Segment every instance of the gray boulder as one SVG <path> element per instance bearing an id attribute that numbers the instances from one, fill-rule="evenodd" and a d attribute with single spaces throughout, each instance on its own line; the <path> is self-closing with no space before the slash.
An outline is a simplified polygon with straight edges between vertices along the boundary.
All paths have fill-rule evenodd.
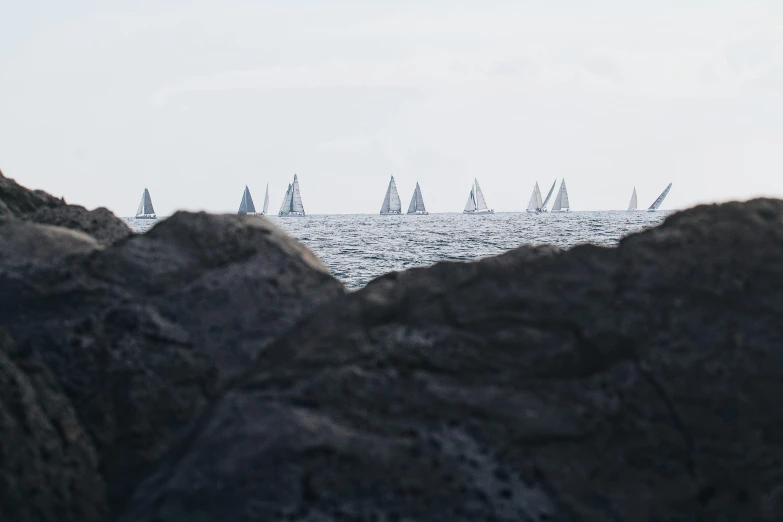
<path id="1" fill-rule="evenodd" d="M 700 207 L 675 215 L 658 228 L 624 239 L 617 249 L 581 246 L 565 251 L 526 247 L 476 263 L 443 263 L 380 277 L 361 291 L 340 297 L 259 353 L 255 364 L 223 388 L 153 473 L 139 487 L 120 521 L 376 521 L 674 521 L 775 521 L 783 514 L 783 326 L 783 201 L 759 200 L 747 203 Z"/>
<path id="2" fill-rule="evenodd" d="M 155 226 L 149 233 L 130 237 L 103 249 L 88 237 L 65 229 L 11 221 L 0 224 L 0 244 L 15 245 L 15 250 L 0 256 L 0 327 L 6 327 L 28 360 L 45 365 L 59 382 L 96 449 L 111 509 L 120 511 L 139 480 L 148 474 L 168 451 L 182 429 L 201 416 L 223 383 L 244 371 L 267 345 L 320 305 L 342 294 L 346 290 L 309 251 L 284 234 L 266 219 L 179 213 Z"/>
<path id="3" fill-rule="evenodd" d="M 12 179 L 6 178 L 0 171 L 0 218 L 11 219 L 15 218 L 36 223 L 60 226 L 90 234 L 100 245 L 108 245 L 120 239 L 130 236 L 132 232 L 126 224 L 105 208 L 100 208 L 90 211 L 81 206 L 65 204 L 64 199 L 58 199 L 41 190 L 33 191 L 21 186 Z"/>

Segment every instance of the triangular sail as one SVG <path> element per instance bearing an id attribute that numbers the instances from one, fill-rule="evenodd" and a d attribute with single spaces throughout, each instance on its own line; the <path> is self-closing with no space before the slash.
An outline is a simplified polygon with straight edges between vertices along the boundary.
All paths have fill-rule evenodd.
<path id="1" fill-rule="evenodd" d="M 637 210 L 638 207 L 637 194 L 635 187 L 634 187 L 630 203 L 628 209 L 628 211 L 633 211 Z"/>
<path id="2" fill-rule="evenodd" d="M 414 213 L 416 212 L 417 202 L 417 194 L 419 190 L 418 185 L 417 183 L 417 186 L 412 196 L 407 213 L 409 214 Z"/>
<path id="3" fill-rule="evenodd" d="M 556 179 L 553 183 L 552 187 L 550 189 L 546 198 L 539 208 L 544 209 L 550 199 L 556 185 Z"/>
<path id="4" fill-rule="evenodd" d="M 426 208 L 424 203 L 423 198 L 422 192 L 417 181 L 415 195 L 416 193 L 416 210 L 419 212 L 426 212 Z"/>
<path id="5" fill-rule="evenodd" d="M 290 212 L 292 200 L 292 186 L 293 185 L 289 184 L 278 215 L 282 215 Z"/>
<path id="6" fill-rule="evenodd" d="M 526 210 L 535 210 L 541 207 L 541 195 L 539 187 L 537 182 L 536 182 L 529 202 Z"/>
<path id="7" fill-rule="evenodd" d="M 394 178 L 392 175 L 390 180 L 381 210 L 381 214 L 394 213 L 401 213 L 401 203 Z"/>
<path id="8" fill-rule="evenodd" d="M 145 188 L 139 205 L 137 209 L 136 216 L 147 215 L 154 215 L 155 213 L 151 199 L 150 194 L 147 188 Z"/>
<path id="9" fill-rule="evenodd" d="M 244 191 L 238 212 L 240 214 L 255 214 L 256 212 L 253 201 L 251 195 L 247 186 L 246 186 Z"/>
<path id="10" fill-rule="evenodd" d="M 305 214 L 304 210 L 300 192 L 298 179 L 295 173 L 293 184 L 293 193 L 291 207 L 291 212 Z"/>
<path id="11" fill-rule="evenodd" d="M 476 208 L 476 204 L 474 196 L 474 191 L 472 188 L 465 206 L 464 211 L 468 212 L 475 211 L 477 207 Z"/>
<path id="12" fill-rule="evenodd" d="M 268 213 L 269 199 L 268 183 L 267 183 L 264 201 L 262 213 L 265 215 Z"/>
<path id="13" fill-rule="evenodd" d="M 649 210 L 657 210 L 660 206 L 668 194 L 672 186 L 672 183 L 669 183 L 669 184 L 663 192 L 655 201 L 649 208 Z"/>
<path id="14" fill-rule="evenodd" d="M 566 185 L 563 178 L 560 188 L 553 204 L 552 211 L 559 211 L 563 209 L 570 209 Z"/>
<path id="15" fill-rule="evenodd" d="M 475 194 L 476 210 L 487 210 L 488 206 L 478 183 L 476 179 L 474 179 L 475 190 Z"/>

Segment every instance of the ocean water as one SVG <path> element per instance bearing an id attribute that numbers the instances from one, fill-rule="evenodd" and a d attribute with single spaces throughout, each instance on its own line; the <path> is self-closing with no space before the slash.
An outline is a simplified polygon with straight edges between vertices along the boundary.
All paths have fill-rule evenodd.
<path id="1" fill-rule="evenodd" d="M 565 248 L 580 244 L 613 245 L 626 235 L 659 224 L 670 212 L 629 212 L 603 211 L 540 214 L 514 213 L 497 213 L 493 215 L 468 215 L 452 213 L 407 216 L 353 215 L 315 215 L 298 218 L 267 217 L 304 243 L 328 266 L 332 273 L 350 288 L 360 288 L 373 279 L 390 271 L 431 264 L 443 260 L 469 260 L 499 254 L 522 245 L 551 244 Z M 143 232 L 153 226 L 157 221 L 123 218 L 137 232 Z"/>

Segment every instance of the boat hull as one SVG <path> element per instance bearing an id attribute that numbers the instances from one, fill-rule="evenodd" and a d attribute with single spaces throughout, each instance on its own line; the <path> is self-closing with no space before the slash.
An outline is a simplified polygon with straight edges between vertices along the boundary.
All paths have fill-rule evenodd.
<path id="1" fill-rule="evenodd" d="M 136 218 L 134 219 L 148 219 L 153 220 L 157 219 L 156 215 L 138 215 L 134 217 Z"/>
<path id="2" fill-rule="evenodd" d="M 546 213 L 548 211 L 539 209 L 534 210 L 526 209 L 526 211 L 527 213 L 536 214 Z"/>
<path id="3" fill-rule="evenodd" d="M 549 212 L 556 213 L 569 213 L 570 211 L 570 209 L 566 209 L 568 210 L 552 210 Z"/>
<path id="4" fill-rule="evenodd" d="M 401 212 L 396 212 L 392 211 L 390 212 L 381 212 L 380 215 L 385 216 L 393 215 L 395 216 L 402 215 Z"/>
<path id="5" fill-rule="evenodd" d="M 303 213 L 295 213 L 291 212 L 293 213 L 280 213 L 279 212 L 278 217 L 305 217 L 305 214 Z"/>
<path id="6" fill-rule="evenodd" d="M 473 215 L 481 215 L 494 214 L 494 210 L 490 209 L 486 210 L 464 210 L 463 212 L 464 214 Z"/>
<path id="7" fill-rule="evenodd" d="M 411 212 L 406 215 L 428 215 L 428 212 L 424 211 L 425 212 Z"/>

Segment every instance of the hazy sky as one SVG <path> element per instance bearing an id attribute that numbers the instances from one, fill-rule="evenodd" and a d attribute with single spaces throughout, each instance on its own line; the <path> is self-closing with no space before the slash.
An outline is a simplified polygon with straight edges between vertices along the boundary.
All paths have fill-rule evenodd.
<path id="1" fill-rule="evenodd" d="M 405 207 L 418 180 L 429 211 L 462 211 L 473 177 L 477 176 L 490 206 L 502 211 L 524 210 L 536 179 L 545 191 L 555 178 L 565 177 L 574 210 L 624 209 L 636 185 L 641 206 L 648 206 L 670 181 L 675 184 L 663 208 L 765 195 L 783 197 L 783 1 L 471 1 L 324 2 L 316 1 L 39 0 L 3 1 L 0 10 L 0 169 L 9 177 L 88 207 L 106 206 L 121 216 L 133 215 L 144 187 L 149 188 L 159 215 L 182 209 L 236 212 L 246 183 L 258 205 L 269 182 L 272 212 L 278 209 L 288 182 L 298 172 L 307 213 L 378 213 L 390 175 L 394 173 Z"/>

